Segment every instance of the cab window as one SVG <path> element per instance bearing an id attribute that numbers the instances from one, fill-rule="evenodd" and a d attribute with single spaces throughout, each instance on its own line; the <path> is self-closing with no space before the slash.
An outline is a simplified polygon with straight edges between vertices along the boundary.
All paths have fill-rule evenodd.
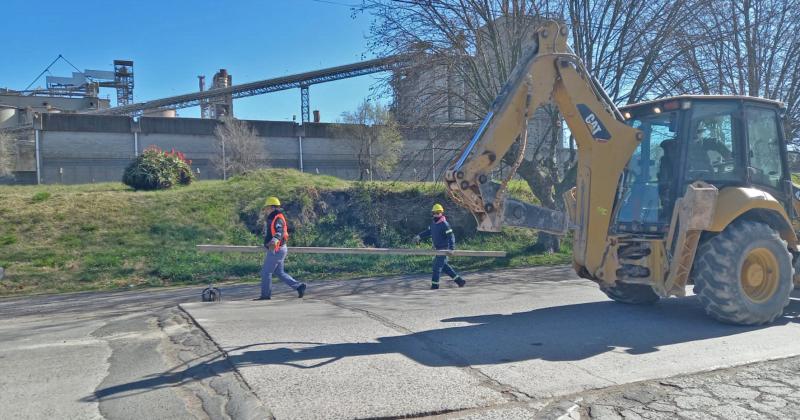
<path id="1" fill-rule="evenodd" d="M 621 199 L 617 220 L 625 230 L 630 229 L 637 230 L 639 225 L 658 224 L 668 223 L 673 193 L 674 168 L 678 155 L 677 131 L 678 113 L 671 112 L 636 117 L 628 121 L 629 125 L 642 131 L 643 137 L 626 167 L 623 176 Z"/>
<path id="2" fill-rule="evenodd" d="M 748 107 L 745 114 L 747 127 L 749 161 L 748 170 L 752 183 L 779 189 L 783 172 L 783 164 L 781 156 L 781 146 L 778 128 L 777 115 L 774 110 L 760 108 Z"/>
<path id="3" fill-rule="evenodd" d="M 741 169 L 740 142 L 741 136 L 736 116 L 739 109 L 737 103 L 705 103 L 698 101 L 693 106 L 688 142 L 688 148 L 686 166 L 686 179 L 689 183 L 700 180 L 712 183 L 719 183 L 739 181 L 743 181 L 743 173 Z"/>

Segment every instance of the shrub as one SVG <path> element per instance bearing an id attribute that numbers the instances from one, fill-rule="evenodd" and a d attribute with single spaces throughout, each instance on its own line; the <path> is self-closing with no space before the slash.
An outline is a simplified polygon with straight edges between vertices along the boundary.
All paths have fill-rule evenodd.
<path id="1" fill-rule="evenodd" d="M 156 147 L 152 146 L 145 149 L 125 170 L 122 182 L 127 185 L 137 190 L 144 190 L 167 189 L 175 185 L 188 185 L 195 179 L 191 169 L 191 160 L 187 160 L 183 153 L 173 150 L 169 152 L 164 152 Z"/>
<path id="2" fill-rule="evenodd" d="M 191 168 L 192 160 L 187 160 L 182 152 L 176 151 L 173 149 L 169 152 L 165 153 L 165 156 L 170 159 L 177 172 L 179 185 L 189 185 L 195 178 Z"/>
<path id="3" fill-rule="evenodd" d="M 44 191 L 40 191 L 35 194 L 32 198 L 32 202 L 41 202 L 47 200 L 52 195 L 48 192 Z"/>

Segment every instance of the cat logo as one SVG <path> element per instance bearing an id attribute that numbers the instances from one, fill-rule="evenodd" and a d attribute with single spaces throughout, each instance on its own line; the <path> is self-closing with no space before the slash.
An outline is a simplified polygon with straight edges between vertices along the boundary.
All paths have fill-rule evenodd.
<path id="1" fill-rule="evenodd" d="M 602 123 L 597 117 L 589 108 L 589 107 L 583 104 L 576 104 L 577 107 L 586 125 L 594 139 L 599 142 L 606 142 L 610 140 L 611 136 Z"/>

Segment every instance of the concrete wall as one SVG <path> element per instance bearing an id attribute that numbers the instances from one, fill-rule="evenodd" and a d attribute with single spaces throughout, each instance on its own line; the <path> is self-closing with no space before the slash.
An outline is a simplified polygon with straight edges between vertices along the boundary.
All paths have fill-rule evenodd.
<path id="1" fill-rule="evenodd" d="M 177 149 L 193 161 L 192 165 L 199 179 L 218 179 L 222 177 L 212 166 L 211 159 L 217 152 L 214 133 L 219 121 L 187 118 L 141 118 L 137 121 L 127 117 L 65 114 L 44 114 L 36 117 L 32 131 L 26 134 L 26 150 L 31 149 L 18 162 L 17 182 L 36 182 L 36 160 L 32 141 L 37 130 L 39 135 L 41 182 L 45 184 L 62 183 L 66 184 L 120 181 L 125 168 L 135 156 L 147 147 L 153 145 L 165 150 Z M 331 175 L 347 179 L 370 178 L 359 169 L 358 154 L 360 146 L 356 140 L 337 136 L 332 124 L 307 123 L 303 126 L 290 122 L 248 121 L 256 132 L 262 142 L 267 158 L 264 167 L 291 168 L 300 169 L 301 163 L 300 142 L 302 137 L 302 162 L 305 172 Z M 404 133 L 405 141 L 400 162 L 391 173 L 372 173 L 374 179 L 431 180 L 434 173 L 438 178 L 455 151 L 470 138 L 473 129 L 469 127 L 451 128 L 432 130 L 417 130 Z"/>
<path id="2" fill-rule="evenodd" d="M 37 111 L 46 112 L 53 109 L 62 111 L 71 112 L 93 109 L 107 109 L 110 105 L 110 101 L 106 99 L 88 97 L 82 98 L 72 98 L 53 96 L 27 96 L 11 93 L 0 93 L 0 105 L 23 109 L 30 108 Z"/>
<path id="3" fill-rule="evenodd" d="M 118 133 L 108 132 L 104 133 L 53 131 L 40 131 L 41 182 L 46 184 L 57 183 L 69 184 L 94 182 L 117 181 L 121 180 L 124 169 L 135 155 L 134 148 L 134 133 Z"/>

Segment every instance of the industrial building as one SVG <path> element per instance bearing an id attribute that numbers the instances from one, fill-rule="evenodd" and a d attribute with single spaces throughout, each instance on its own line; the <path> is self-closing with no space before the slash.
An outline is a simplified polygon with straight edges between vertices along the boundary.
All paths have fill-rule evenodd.
<path id="1" fill-rule="evenodd" d="M 354 139 L 336 138 L 330 124 L 319 123 L 319 113 L 311 110 L 311 85 L 391 70 L 396 111 L 402 120 L 404 106 L 420 110 L 419 100 L 439 95 L 429 103 L 444 105 L 429 114 L 434 117 L 425 127 L 415 128 L 413 124 L 406 124 L 404 148 L 401 161 L 393 173 L 371 174 L 377 179 L 433 180 L 440 176 L 450 158 L 470 136 L 475 127 L 475 117 L 467 112 L 465 98 L 472 94 L 453 71 L 453 64 L 430 60 L 430 66 L 417 67 L 411 56 L 392 56 L 292 75 L 235 85 L 231 74 L 225 69 L 218 69 L 207 88 L 205 76 L 198 76 L 197 92 L 140 102 L 133 101 L 134 77 L 133 62 L 129 60 L 114 60 L 114 71 L 88 70 L 74 72 L 70 77 L 48 76 L 46 87 L 18 91 L 0 90 L 0 129 L 14 137 L 16 145 L 15 183 L 78 183 L 120 181 L 124 167 L 149 145 L 179 150 L 192 159 L 199 179 L 221 178 L 209 162 L 214 152 L 214 132 L 219 118 L 234 115 L 233 99 L 292 89 L 300 90 L 300 125 L 292 122 L 248 121 L 257 133 L 268 159 L 264 166 L 293 168 L 357 180 L 361 175 Z M 200 118 L 176 118 L 176 110 L 189 107 L 200 107 Z M 531 124 L 531 130 L 539 130 L 549 124 L 549 119 L 537 113 Z M 115 89 L 116 107 L 99 95 L 101 89 Z"/>
<path id="2" fill-rule="evenodd" d="M 266 166 L 292 168 L 356 180 L 360 175 L 355 139 L 336 138 L 330 124 L 320 124 L 318 111 L 310 112 L 310 89 L 312 85 L 389 70 L 402 65 L 402 58 L 390 57 L 237 85 L 225 68 L 213 75 L 211 86 L 206 90 L 204 76 L 198 76 L 198 92 L 137 103 L 133 101 L 133 62 L 120 60 L 115 61 L 115 72 L 87 71 L 73 73 L 72 78 L 48 77 L 47 88 L 30 91 L 9 92 L 5 101 L 0 100 L 0 129 L 15 137 L 17 159 L 14 183 L 77 183 L 118 181 L 128 163 L 148 146 L 180 150 L 191 160 L 199 179 L 221 178 L 209 161 L 216 151 L 214 131 L 221 117 L 233 116 L 233 99 L 284 90 L 298 88 L 301 94 L 301 124 L 290 122 L 248 121 L 262 143 L 268 160 L 262 163 Z M 441 173 L 447 158 L 437 147 L 455 150 L 469 135 L 469 128 L 461 127 L 434 133 L 419 130 L 406 132 L 406 149 L 396 172 L 391 174 L 375 173 L 374 179 L 430 179 Z M 98 99 L 100 87 L 117 89 L 117 106 L 111 108 L 108 100 Z M 200 106 L 201 118 L 176 118 L 176 109 Z M 450 134 L 457 144 L 447 144 Z"/>

